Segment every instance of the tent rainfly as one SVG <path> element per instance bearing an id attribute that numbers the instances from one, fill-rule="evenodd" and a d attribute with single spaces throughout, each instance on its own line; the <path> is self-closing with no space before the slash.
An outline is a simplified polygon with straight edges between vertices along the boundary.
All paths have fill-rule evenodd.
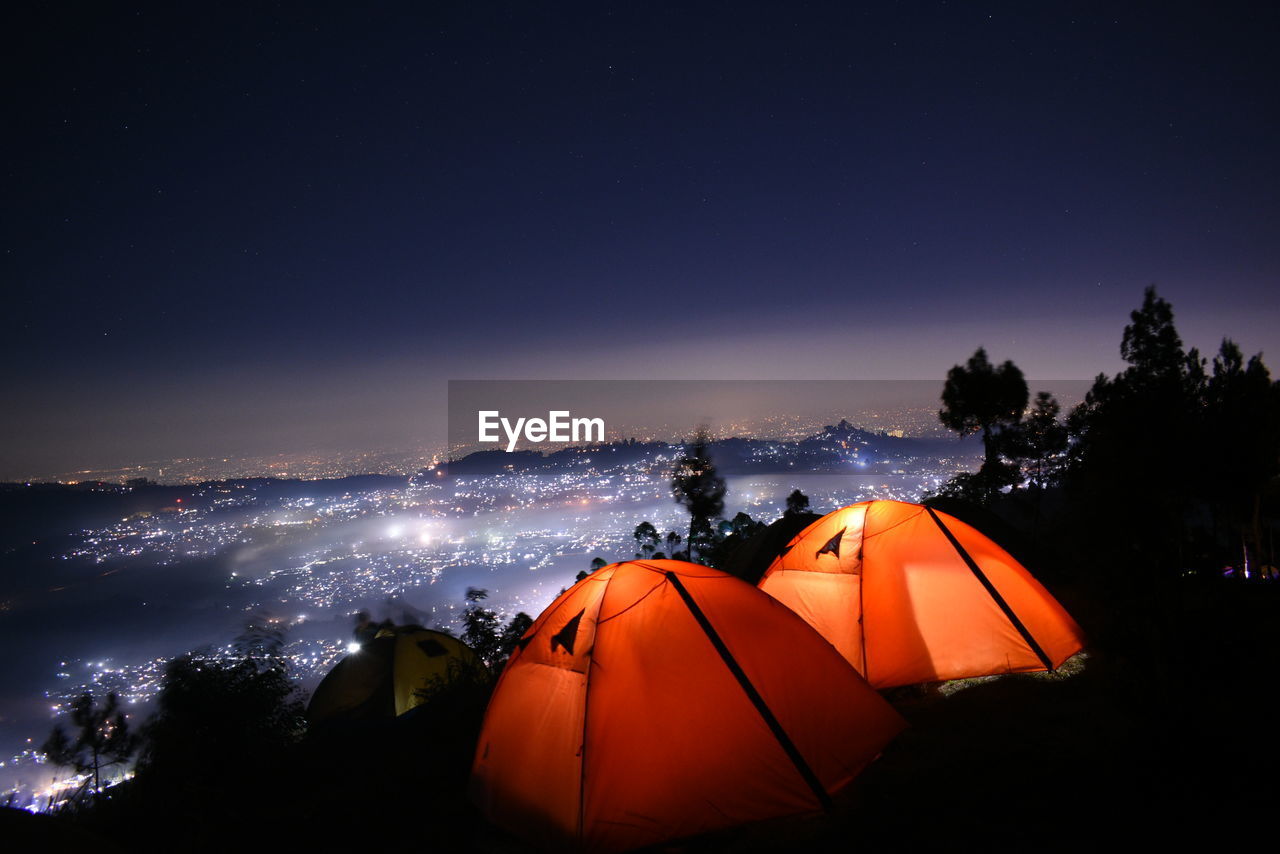
<path id="1" fill-rule="evenodd" d="M 1083 648 L 1082 631 L 1066 611 L 1024 567 L 981 532 L 954 517 L 925 506 L 894 501 L 878 500 L 855 504 L 826 515 L 796 536 L 770 566 L 758 586 L 797 613 L 824 637 L 877 688 L 995 674 L 1054 669 Z"/>
<path id="2" fill-rule="evenodd" d="M 719 571 L 681 561 L 655 560 L 618 563 L 593 573 L 557 598 L 526 633 L 503 673 L 487 711 L 472 771 L 472 798 L 493 823 L 547 847 L 608 851 L 631 849 L 761 819 L 822 809 L 905 726 L 901 718 L 824 640 L 787 609 L 747 583 Z"/>

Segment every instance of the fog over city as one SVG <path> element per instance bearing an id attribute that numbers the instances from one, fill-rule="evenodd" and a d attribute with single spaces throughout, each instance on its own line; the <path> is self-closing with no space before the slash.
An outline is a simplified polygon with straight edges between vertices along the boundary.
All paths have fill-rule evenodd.
<path id="1" fill-rule="evenodd" d="M 157 691 L 167 659 L 192 650 L 217 657 L 254 620 L 283 630 L 292 675 L 307 692 L 349 650 L 356 613 L 456 631 L 468 587 L 489 592 L 488 604 L 505 619 L 522 611 L 535 616 L 597 556 L 609 562 L 632 557 L 637 547 L 632 533 L 642 519 L 662 530 L 687 533 L 688 516 L 671 498 L 670 474 L 681 447 L 648 435 L 634 418 L 611 422 L 622 434 L 640 432 L 643 438 L 612 436 L 608 442 L 504 456 L 455 457 L 452 464 L 438 454 L 286 455 L 276 460 L 170 460 L 97 473 L 112 480 L 90 480 L 87 472 L 75 488 L 93 509 L 54 502 L 54 516 L 24 530 L 42 531 L 7 554 L 0 608 L 4 608 L 2 643 L 31 651 L 8 668 L 0 682 L 0 780 L 16 799 L 37 802 L 52 792 L 53 770 L 39 763 L 35 749 L 78 693 L 117 691 L 132 719 L 141 721 Z M 926 396 L 937 393 L 937 384 L 917 384 L 878 409 L 867 404 L 857 410 L 869 426 L 867 433 L 792 413 L 740 414 L 743 386 L 722 397 L 719 419 L 725 439 L 716 452 L 729 476 L 724 518 L 745 512 L 757 520 L 773 521 L 784 510 L 787 493 L 800 487 L 821 510 L 870 498 L 916 499 L 972 465 L 981 451 L 974 441 L 943 437 Z M 723 398 L 737 400 L 738 415 L 723 408 Z M 41 485 L 11 487 L 31 493 Z"/>

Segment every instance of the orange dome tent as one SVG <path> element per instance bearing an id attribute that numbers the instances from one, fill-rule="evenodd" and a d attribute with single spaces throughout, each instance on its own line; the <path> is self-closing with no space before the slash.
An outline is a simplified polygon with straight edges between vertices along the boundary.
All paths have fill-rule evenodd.
<path id="1" fill-rule="evenodd" d="M 719 571 L 681 561 L 658 560 L 617 563 L 595 572 L 560 596 L 534 623 L 507 664 L 486 713 L 472 773 L 473 798 L 493 823 L 549 847 L 610 851 L 634 848 L 760 819 L 821 809 L 905 726 L 900 717 L 829 645 L 789 610 L 750 585 Z"/>
<path id="2" fill-rule="evenodd" d="M 1024 567 L 978 530 L 947 514 L 916 504 L 879 500 L 855 504 L 826 515 L 797 535 L 762 577 L 759 587 L 803 617 L 877 688 L 1001 673 L 1054 669 L 1083 647 L 1082 632 L 1066 611 Z"/>

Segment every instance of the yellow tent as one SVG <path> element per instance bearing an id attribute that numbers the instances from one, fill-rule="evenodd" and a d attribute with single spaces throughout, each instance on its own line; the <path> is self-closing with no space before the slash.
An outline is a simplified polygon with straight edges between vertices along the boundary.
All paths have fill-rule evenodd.
<path id="1" fill-rule="evenodd" d="M 312 722 L 398 716 L 420 704 L 424 699 L 415 692 L 429 687 L 435 680 L 447 680 L 461 669 L 482 667 L 480 660 L 470 648 L 451 635 L 415 626 L 383 628 L 373 640 L 341 659 L 317 687 L 308 706 L 308 719 Z"/>

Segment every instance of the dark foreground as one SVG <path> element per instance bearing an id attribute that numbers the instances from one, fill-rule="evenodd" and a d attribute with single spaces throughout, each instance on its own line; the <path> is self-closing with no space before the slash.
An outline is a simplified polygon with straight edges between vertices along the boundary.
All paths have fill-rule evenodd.
<path id="1" fill-rule="evenodd" d="M 1223 846 L 1263 829 L 1276 802 L 1277 751 L 1271 715 L 1280 629 L 1280 585 L 1185 581 L 1147 608 L 1074 607 L 1095 643 L 1060 672 L 897 690 L 889 697 L 912 725 L 839 799 L 831 815 L 776 820 L 667 846 L 671 850 L 866 850 L 867 846 L 974 844 L 1003 848 L 1141 839 L 1143 844 L 1204 838 Z M 237 778 L 233 788 L 203 784 L 196 768 L 186 784 L 161 790 L 127 783 L 96 809 L 51 818 L 5 814 L 0 829 L 6 841 L 125 850 L 265 850 L 356 845 L 495 852 L 524 850 L 520 842 L 487 825 L 466 800 L 466 777 L 485 697 L 473 694 L 384 725 L 351 727 L 313 735 L 284 761 Z"/>

